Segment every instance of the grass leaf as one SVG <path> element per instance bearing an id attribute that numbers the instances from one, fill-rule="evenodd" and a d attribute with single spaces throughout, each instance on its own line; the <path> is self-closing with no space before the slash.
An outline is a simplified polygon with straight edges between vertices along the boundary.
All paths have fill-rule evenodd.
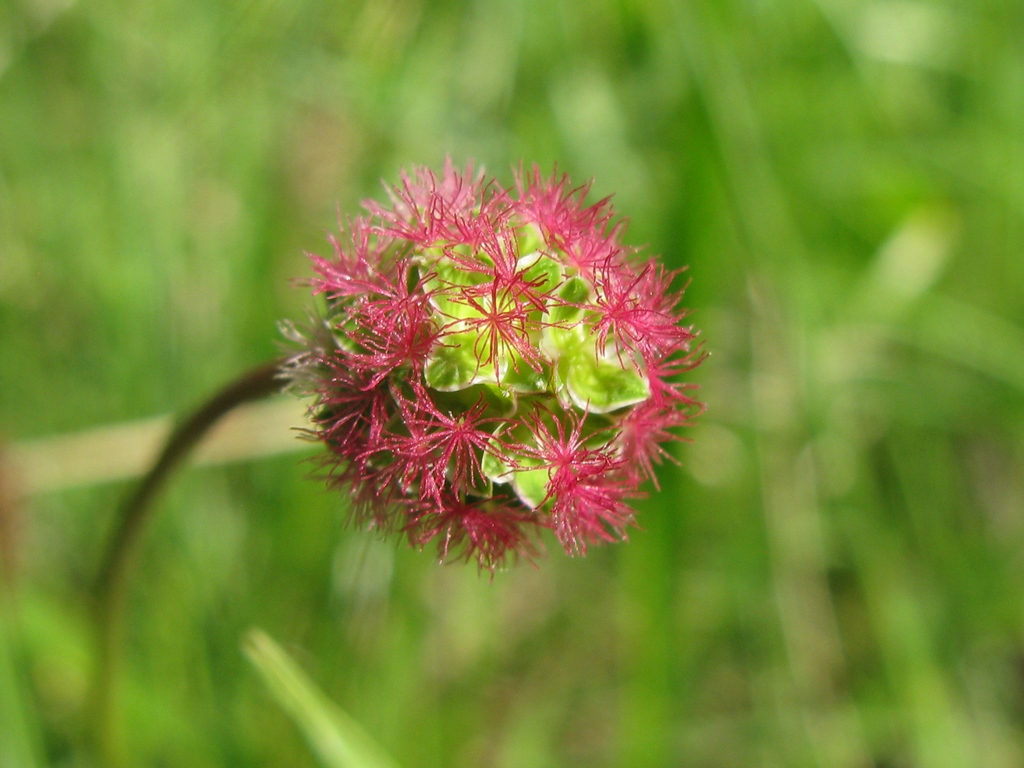
<path id="1" fill-rule="evenodd" d="M 286 711 L 303 733 L 311 747 L 322 763 L 330 768 L 397 768 L 397 764 L 376 744 L 360 725 L 325 696 L 286 652 L 265 633 L 258 629 L 251 629 L 247 636 L 243 648 L 278 704 Z"/>

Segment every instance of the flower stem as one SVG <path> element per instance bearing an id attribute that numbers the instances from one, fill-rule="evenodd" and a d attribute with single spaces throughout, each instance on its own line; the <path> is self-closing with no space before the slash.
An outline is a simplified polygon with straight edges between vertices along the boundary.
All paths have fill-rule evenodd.
<path id="1" fill-rule="evenodd" d="M 133 560 L 146 525 L 154 515 L 155 502 L 167 479 L 215 424 L 225 415 L 239 405 L 271 395 L 282 388 L 278 373 L 282 361 L 276 360 L 253 369 L 229 384 L 178 425 L 169 437 L 158 459 L 140 483 L 121 505 L 115 517 L 115 524 L 95 586 L 96 605 L 97 658 L 91 690 L 90 723 L 95 748 L 102 764 L 115 767 L 125 764 L 118 746 L 116 688 L 121 652 L 124 611 Z"/>

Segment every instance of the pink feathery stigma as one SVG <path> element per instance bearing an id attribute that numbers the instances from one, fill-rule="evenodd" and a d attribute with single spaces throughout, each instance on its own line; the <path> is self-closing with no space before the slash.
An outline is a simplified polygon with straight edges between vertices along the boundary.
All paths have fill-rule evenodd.
<path id="1" fill-rule="evenodd" d="M 549 528 L 568 553 L 585 553 L 588 545 L 623 539 L 635 515 L 627 503 L 669 454 L 666 448 L 703 408 L 681 376 L 703 360 L 694 329 L 683 325 L 682 291 L 670 287 L 678 275 L 619 242 L 625 227 L 607 199 L 587 205 L 588 186 L 572 187 L 566 175 L 546 177 L 535 167 L 518 172 L 514 188 L 504 188 L 470 166 L 460 172 L 449 161 L 440 175 L 417 167 L 389 191 L 389 203 L 365 202 L 366 215 L 352 220 L 341 237 L 330 237 L 331 256 L 311 255 L 314 293 L 323 295 L 324 312 L 302 336 L 304 348 L 284 366 L 296 392 L 313 396 L 311 432 L 329 448 L 324 460 L 330 483 L 348 489 L 356 522 L 403 535 L 417 548 L 434 542 L 442 559 L 468 558 L 493 571 L 510 557 L 537 553 L 540 531 Z"/>

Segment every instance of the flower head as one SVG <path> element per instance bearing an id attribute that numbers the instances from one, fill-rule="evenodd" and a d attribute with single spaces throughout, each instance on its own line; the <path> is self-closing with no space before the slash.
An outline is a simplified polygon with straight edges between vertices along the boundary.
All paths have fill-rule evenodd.
<path id="1" fill-rule="evenodd" d="M 304 350 L 289 360 L 285 370 L 297 391 L 312 396 L 313 433 L 329 447 L 325 462 L 332 482 L 349 489 L 357 522 L 403 533 L 417 547 L 435 541 L 442 558 L 467 557 L 492 570 L 510 555 L 534 552 L 540 529 L 550 528 L 568 553 L 583 553 L 590 544 L 623 538 L 634 516 L 627 502 L 667 454 L 663 445 L 704 408 L 676 376 L 702 360 L 692 327 L 682 326 L 681 294 L 670 287 L 676 275 L 618 242 L 623 229 L 608 200 L 586 204 L 587 187 L 572 188 L 566 176 L 544 177 L 536 168 L 519 172 L 515 188 L 505 189 L 469 168 L 461 172 L 448 163 L 440 176 L 420 167 L 389 191 L 390 203 L 365 202 L 366 215 L 352 220 L 328 257 L 312 256 L 314 292 L 323 295 L 327 310 L 303 338 Z"/>

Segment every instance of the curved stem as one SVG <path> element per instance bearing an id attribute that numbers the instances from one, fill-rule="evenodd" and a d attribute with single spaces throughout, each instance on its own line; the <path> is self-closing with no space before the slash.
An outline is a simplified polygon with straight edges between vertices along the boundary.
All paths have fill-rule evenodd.
<path id="1" fill-rule="evenodd" d="M 104 765 L 115 766 L 123 764 L 117 746 L 115 717 L 116 713 L 116 681 L 120 656 L 123 613 L 132 563 L 146 525 L 154 515 L 154 503 L 169 476 L 222 417 L 241 404 L 267 396 L 280 390 L 281 384 L 278 373 L 282 361 L 276 360 L 249 371 L 231 383 L 200 407 L 173 431 L 156 462 L 132 493 L 123 502 L 115 517 L 115 527 L 104 556 L 95 587 L 98 654 L 91 691 L 91 724 L 96 747 Z"/>

